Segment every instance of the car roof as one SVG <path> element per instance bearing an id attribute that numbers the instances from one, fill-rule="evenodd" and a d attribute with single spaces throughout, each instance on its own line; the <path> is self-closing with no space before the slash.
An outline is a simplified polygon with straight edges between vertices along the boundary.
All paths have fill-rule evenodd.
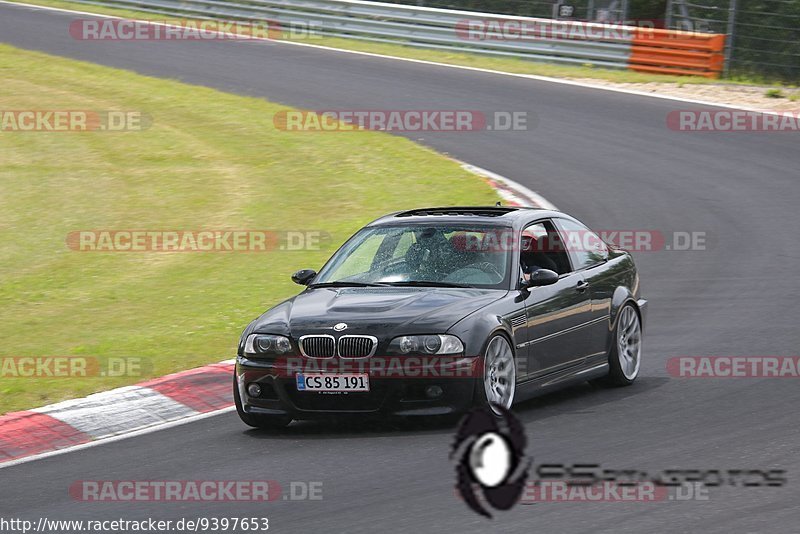
<path id="1" fill-rule="evenodd" d="M 437 207 L 421 208 L 391 213 L 384 216 L 372 222 L 367 226 L 375 226 L 415 224 L 429 224 L 433 225 L 444 224 L 483 224 L 518 227 L 533 219 L 558 216 L 572 219 L 573 218 L 559 211 L 528 207 L 506 206 L 455 206 L 453 207 Z"/>

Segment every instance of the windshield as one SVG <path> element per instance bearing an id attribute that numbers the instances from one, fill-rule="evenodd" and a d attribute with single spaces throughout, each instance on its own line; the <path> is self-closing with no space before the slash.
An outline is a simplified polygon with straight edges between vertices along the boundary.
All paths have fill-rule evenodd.
<path id="1" fill-rule="evenodd" d="M 312 285 L 340 283 L 391 285 L 432 285 L 492 288 L 505 288 L 510 269 L 510 247 L 503 247 L 502 238 L 511 235 L 511 228 L 492 226 L 481 227 L 457 225 L 445 225 L 429 226 L 410 225 L 406 226 L 382 226 L 363 229 L 347 242 L 329 261 L 316 277 Z"/>

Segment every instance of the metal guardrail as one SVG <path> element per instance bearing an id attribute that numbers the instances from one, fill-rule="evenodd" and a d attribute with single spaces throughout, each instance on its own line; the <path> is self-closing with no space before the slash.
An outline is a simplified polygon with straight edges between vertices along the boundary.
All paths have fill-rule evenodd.
<path id="1" fill-rule="evenodd" d="M 206 19 L 277 22 L 284 28 L 310 28 L 319 35 L 349 38 L 377 42 L 392 42 L 416 47 L 483 54 L 501 57 L 511 57 L 566 64 L 586 64 L 609 68 L 627 68 L 631 50 L 631 28 L 606 25 L 520 17 L 352 0 L 73 0 L 83 4 L 129 9 L 172 16 Z M 485 28 L 489 20 L 501 25 L 527 24 L 545 36 L 517 38 L 507 32 Z M 486 38 L 469 38 L 470 24 L 485 27 L 479 33 Z M 608 36 L 591 40 L 579 37 L 588 33 Z"/>
<path id="2" fill-rule="evenodd" d="M 72 0 L 83 4 L 123 8 L 183 18 L 270 23 L 291 31 L 296 28 L 320 35 L 379 42 L 399 43 L 407 46 L 517 58 L 564 64 L 573 64 L 667 73 L 718 76 L 717 47 L 709 48 L 708 39 L 721 36 L 644 29 L 628 26 L 523 17 L 355 0 Z"/>

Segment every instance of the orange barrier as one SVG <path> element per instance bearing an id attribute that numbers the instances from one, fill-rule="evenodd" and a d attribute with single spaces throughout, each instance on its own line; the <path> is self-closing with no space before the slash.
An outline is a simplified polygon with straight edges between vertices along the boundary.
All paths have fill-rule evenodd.
<path id="1" fill-rule="evenodd" d="M 723 70 L 724 59 L 723 54 L 725 42 L 725 35 L 644 28 L 637 28 L 634 33 L 628 68 L 635 71 L 665 74 L 694 75 L 717 78 Z"/>

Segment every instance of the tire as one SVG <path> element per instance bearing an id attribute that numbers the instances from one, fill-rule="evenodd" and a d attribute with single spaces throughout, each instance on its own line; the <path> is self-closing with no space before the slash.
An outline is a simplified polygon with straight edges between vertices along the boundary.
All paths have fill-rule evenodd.
<path id="1" fill-rule="evenodd" d="M 613 340 L 609 353 L 609 374 L 598 382 L 601 384 L 616 387 L 631 385 L 638 376 L 640 370 L 642 353 L 642 328 L 639 314 L 634 305 L 628 303 L 623 306 L 618 313 L 617 320 L 613 335 Z"/>
<path id="2" fill-rule="evenodd" d="M 291 423 L 292 418 L 288 416 L 278 416 L 255 414 L 249 414 L 244 412 L 239 392 L 235 372 L 233 378 L 233 394 L 237 412 L 241 420 L 247 425 L 255 428 L 266 429 L 279 429 L 284 428 Z"/>
<path id="3" fill-rule="evenodd" d="M 509 410 L 514 401 L 516 382 L 516 367 L 513 349 L 507 338 L 500 334 L 496 334 L 488 340 L 483 356 L 482 376 L 477 386 L 478 390 L 476 397 L 479 407 L 488 408 L 496 416 L 500 417 L 504 414 L 497 410 L 494 404 L 499 404 Z"/>

